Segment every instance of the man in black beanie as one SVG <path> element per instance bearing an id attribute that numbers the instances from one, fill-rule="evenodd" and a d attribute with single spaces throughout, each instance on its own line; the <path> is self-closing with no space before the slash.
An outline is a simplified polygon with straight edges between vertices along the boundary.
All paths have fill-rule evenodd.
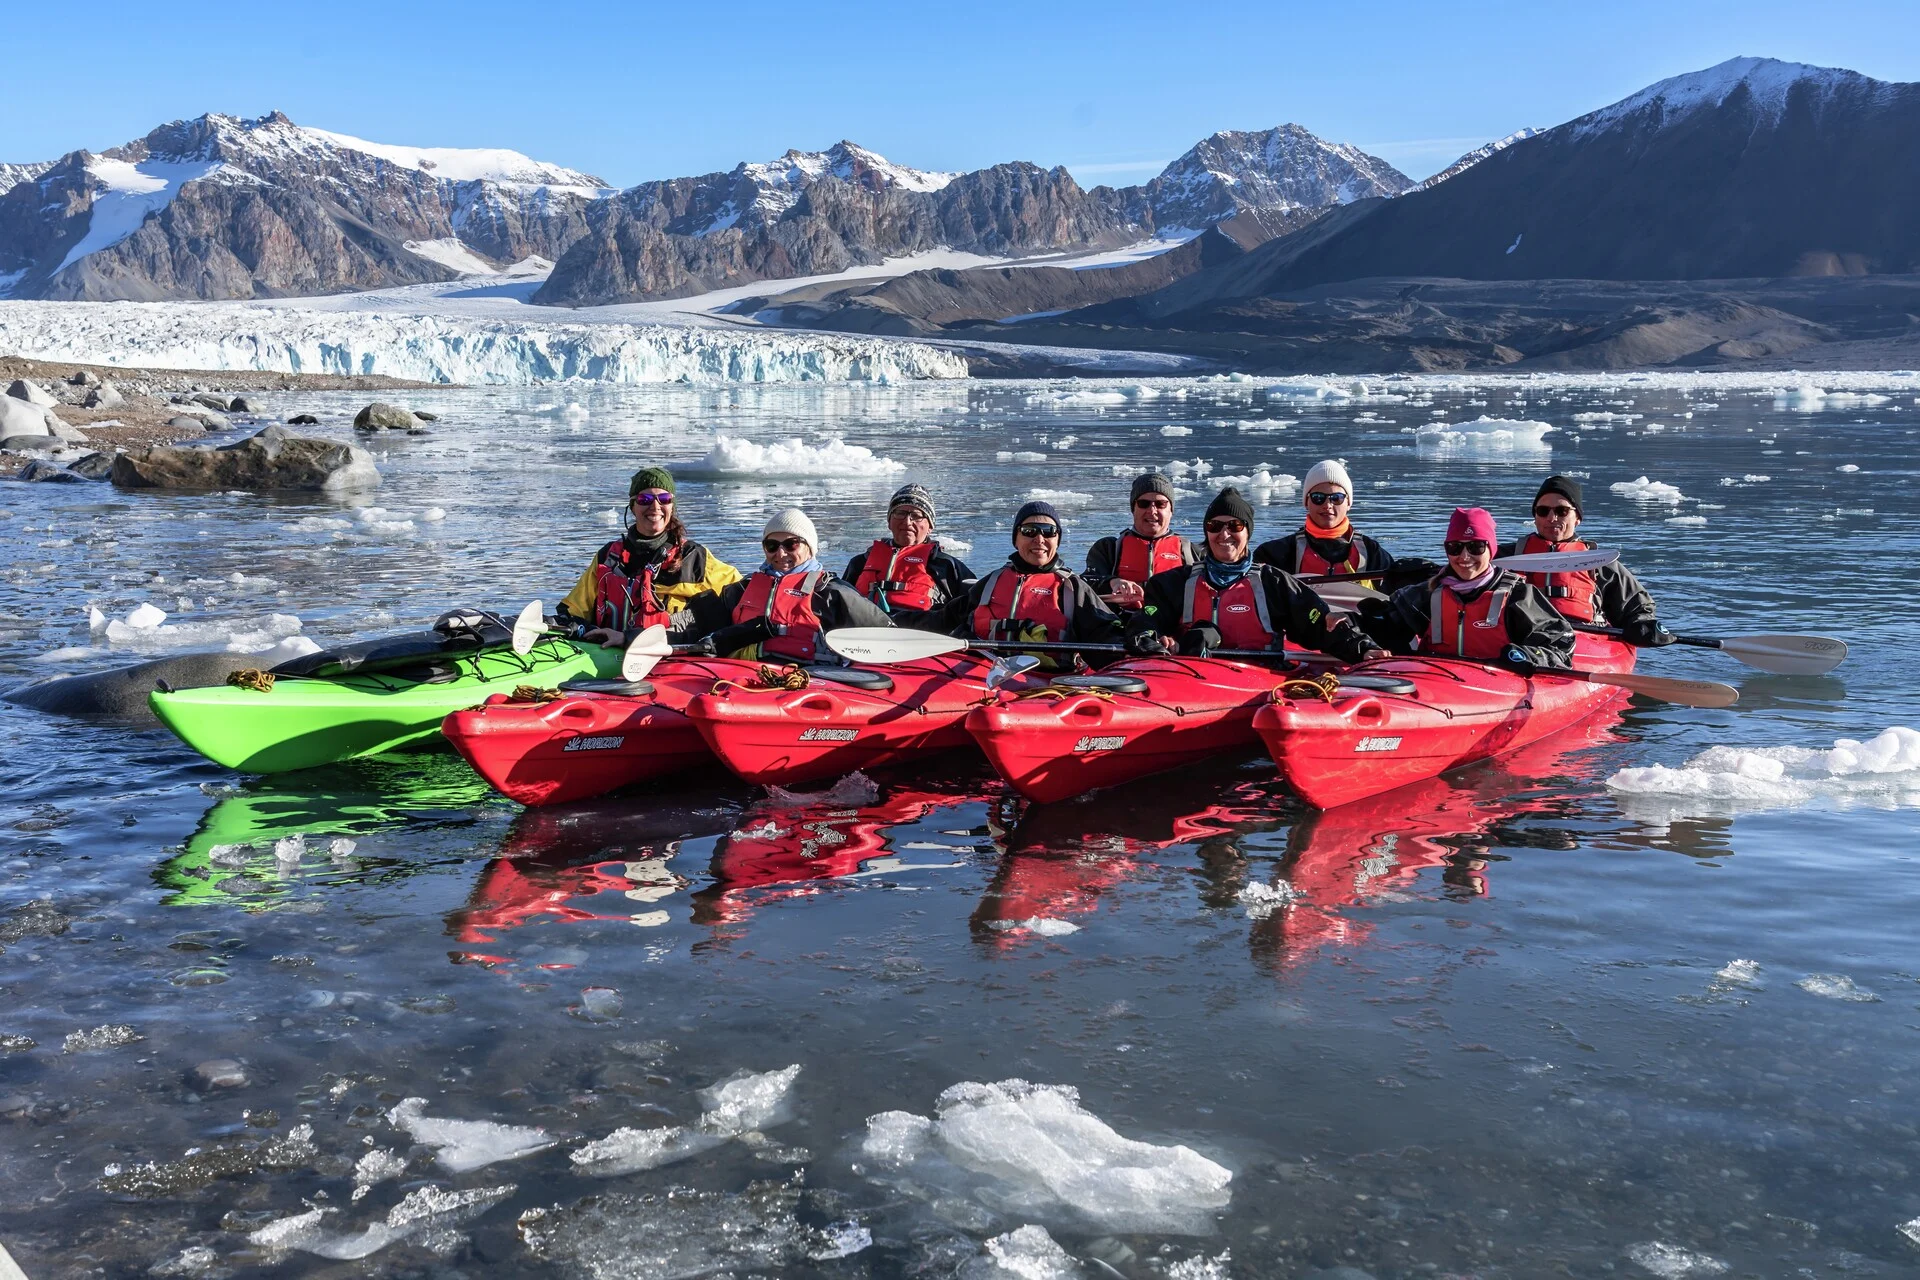
<path id="1" fill-rule="evenodd" d="M 1120 534 L 1099 539 L 1087 550 L 1085 579 L 1107 602 L 1123 610 L 1137 609 L 1143 601 L 1143 586 L 1156 573 L 1193 563 L 1197 552 L 1192 542 L 1171 531 L 1175 490 L 1171 480 L 1159 472 L 1147 472 L 1134 479 L 1131 489 L 1132 525 Z"/>
<path id="2" fill-rule="evenodd" d="M 1067 567 L 1058 554 L 1065 535 L 1063 522 L 1053 505 L 1036 499 L 1019 507 L 1012 524 L 1013 551 L 1006 563 L 983 576 L 948 606 L 946 620 L 948 634 L 978 640 L 1017 640 L 1111 644 L 1121 639 L 1120 621 L 1082 577 Z M 1042 660 L 1049 668 L 1071 667 L 1071 659 L 1048 654 Z"/>
<path id="3" fill-rule="evenodd" d="M 1249 554 L 1254 518 L 1253 506 L 1235 488 L 1227 487 L 1208 506 L 1204 523 L 1205 550 L 1197 563 L 1157 574 L 1146 586 L 1144 608 L 1127 622 L 1128 650 L 1143 655 L 1163 653 L 1173 641 L 1181 653 L 1203 656 L 1215 648 L 1277 650 L 1289 639 L 1298 647 L 1328 653 L 1350 663 L 1386 655 L 1349 616 L 1335 611 L 1298 577 L 1271 565 L 1254 563 Z"/>
<path id="4" fill-rule="evenodd" d="M 1547 596 L 1556 609 L 1573 622 L 1603 623 L 1620 629 L 1625 642 L 1640 647 L 1659 647 L 1673 643 L 1675 638 L 1657 620 L 1655 602 L 1629 569 L 1617 561 L 1598 569 L 1574 573 L 1528 574 L 1524 577 Z M 1534 531 L 1498 549 L 1499 556 L 1594 549 L 1594 544 L 1575 536 L 1584 514 L 1583 489 L 1577 478 L 1553 474 L 1541 484 L 1533 501 Z"/>

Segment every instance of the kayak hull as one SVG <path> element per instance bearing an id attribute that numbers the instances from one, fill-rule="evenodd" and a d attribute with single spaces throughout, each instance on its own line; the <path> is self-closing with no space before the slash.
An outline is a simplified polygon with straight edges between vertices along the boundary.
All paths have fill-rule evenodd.
<path id="1" fill-rule="evenodd" d="M 498 791 L 527 806 L 546 806 L 588 799 L 630 785 L 714 762 L 704 740 L 686 714 L 687 703 L 721 680 L 748 678 L 758 664 L 724 659 L 667 659 L 658 664 L 646 682 L 651 691 L 642 695 L 578 692 L 547 702 L 516 702 L 504 696 L 491 697 L 482 705 L 453 711 L 441 722 L 440 731 L 483 778 Z"/>
<path id="2" fill-rule="evenodd" d="M 686 711 L 715 757 L 741 778 L 761 785 L 795 785 L 893 765 L 939 752 L 973 747 L 965 717 L 991 695 L 985 682 L 993 660 L 977 653 L 963 652 L 870 668 L 813 672 L 806 686 L 797 690 L 764 688 L 752 680 L 720 687 L 692 700 Z M 891 688 L 864 688 L 841 681 L 862 678 L 890 684 Z"/>
<path id="3" fill-rule="evenodd" d="M 569 679 L 617 669 L 619 652 L 550 639 L 522 657 L 507 648 L 445 656 L 428 665 L 318 677 L 278 676 L 267 691 L 225 685 L 151 693 L 148 701 L 157 717 L 189 746 L 222 766 L 250 773 L 287 772 L 434 743 L 442 720 L 451 712 L 521 685 L 552 686 Z"/>
<path id="4" fill-rule="evenodd" d="M 1480 663 L 1429 657 L 1395 657 L 1357 665 L 1350 674 L 1399 678 L 1414 686 L 1410 694 L 1352 688 L 1340 690 L 1332 702 L 1310 697 L 1282 697 L 1260 711 L 1253 723 L 1285 784 L 1306 803 L 1322 810 L 1358 801 L 1476 762 L 1519 750 L 1628 699 L 1624 690 L 1543 673 L 1530 678 Z M 1619 674 L 1632 671 L 1634 649 L 1602 638 L 1582 634 L 1575 654 L 1579 669 Z"/>
<path id="5" fill-rule="evenodd" d="M 1251 664 L 1211 658 L 1157 657 L 1129 659 L 1102 669 L 1101 676 L 1136 676 L 1148 686 L 1143 693 L 1048 692 L 1039 696 L 1008 696 L 970 712 L 965 725 L 1000 776 L 1025 798 L 1042 803 L 1058 802 L 1095 789 L 1115 786 L 1224 753 L 1256 746 L 1253 717 L 1294 669 L 1281 664 Z"/>

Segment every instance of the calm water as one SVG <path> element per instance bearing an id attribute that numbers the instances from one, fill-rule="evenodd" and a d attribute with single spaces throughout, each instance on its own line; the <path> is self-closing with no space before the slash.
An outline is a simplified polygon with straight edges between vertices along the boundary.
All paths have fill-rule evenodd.
<path id="1" fill-rule="evenodd" d="M 1449 506 L 1478 501 L 1513 531 L 1548 469 L 1586 472 L 1591 535 L 1620 546 L 1683 631 L 1825 631 L 1854 646 L 1834 677 L 1770 678 L 1698 649 L 1648 655 L 1643 670 L 1738 684 L 1741 706 L 1720 713 L 1646 704 L 1522 756 L 1320 816 L 1288 802 L 1260 760 L 1233 760 L 1054 809 L 1027 810 L 966 758 L 796 799 L 715 778 L 543 813 L 492 796 L 454 756 L 430 754 L 266 779 L 227 774 L 158 732 L 56 719 L 0 702 L 7 758 L 0 838 L 0 1236 L 32 1276 L 223 1275 L 1300 1275 L 1342 1264 L 1379 1276 L 1920 1275 L 1920 1246 L 1898 1230 L 1920 1215 L 1920 978 L 1912 773 L 1734 782 L 1693 773 L 1694 796 L 1626 794 L 1605 785 L 1622 768 L 1682 764 L 1711 746 L 1824 748 L 1920 721 L 1911 669 L 1915 392 L 1890 378 L 1883 404 L 1779 408 L 1754 386 L 1373 382 L 1403 400 L 1284 402 L 1245 384 L 1193 383 L 1181 399 L 1008 383 L 884 389 L 445 391 L 414 402 L 444 415 L 433 435 L 386 442 L 380 510 L 246 495 L 128 497 L 92 487 L 16 486 L 0 494 L 0 678 L 8 682 L 301 629 L 321 641 L 424 624 L 447 606 L 557 600 L 599 541 L 635 464 L 700 458 L 716 430 L 764 445 L 835 432 L 906 470 L 817 481 L 777 458 L 752 480 L 683 482 L 681 511 L 700 538 L 745 568 L 765 514 L 798 499 L 815 515 L 836 567 L 878 530 L 884 496 L 906 477 L 927 481 L 976 569 L 1000 559 L 1011 509 L 1035 487 L 1065 493 L 1070 556 L 1120 525 L 1126 469 L 1178 459 L 1224 474 L 1300 473 L 1326 453 L 1350 460 L 1360 525 L 1397 549 L 1431 555 Z M 972 1174 L 935 1156 L 907 1163 L 862 1145 L 881 1112 L 929 1115 L 952 1085 L 1017 1079 L 1079 1091 L 1020 1096 L 980 1113 Z M 728 1077 L 796 1066 L 790 1088 L 754 1080 L 750 1117 L 662 1167 L 599 1178 L 571 1153 L 622 1128 L 694 1127 Z M 551 1147 L 454 1171 L 388 1113 L 413 1097 L 429 1118 L 543 1128 Z M 1417 445 L 1404 428 L 1490 415 L 1568 428 L 1519 453 Z M 1099 1176 L 1124 1139 L 1193 1152 L 1232 1173 L 1224 1191 L 1173 1156 L 1144 1193 Z M 87 627 L 89 605 L 116 619 L 146 601 L 183 630 L 112 645 Z M 203 1094 L 187 1073 L 220 1057 L 243 1062 L 248 1084 Z M 1608 490 L 1644 474 L 1690 500 L 1643 505 Z M 343 421 L 355 398 L 312 395 L 274 406 Z M 511 1131 L 457 1132 L 476 1160 L 514 1149 Z M 1278 487 L 1258 534 L 1291 528 L 1299 499 Z M 1077 1263 L 1019 1252 L 1042 1225 Z"/>

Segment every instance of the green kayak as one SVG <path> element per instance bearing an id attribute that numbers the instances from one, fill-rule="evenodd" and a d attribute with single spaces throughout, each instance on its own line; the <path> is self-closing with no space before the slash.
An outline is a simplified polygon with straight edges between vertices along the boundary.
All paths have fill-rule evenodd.
<path id="1" fill-rule="evenodd" d="M 526 655 L 516 654 L 504 636 L 450 637 L 431 632 L 365 642 L 301 657 L 273 669 L 270 687 L 263 689 L 233 685 L 154 691 L 148 699 L 157 717 L 191 747 L 222 766 L 254 773 L 284 772 L 393 751 L 437 736 L 446 715 L 522 685 L 550 687 L 576 677 L 617 674 L 622 653 L 547 636 Z"/>

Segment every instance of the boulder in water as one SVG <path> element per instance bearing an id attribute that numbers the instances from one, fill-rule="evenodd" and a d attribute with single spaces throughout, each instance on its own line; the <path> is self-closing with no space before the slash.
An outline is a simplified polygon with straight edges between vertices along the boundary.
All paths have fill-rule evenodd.
<path id="1" fill-rule="evenodd" d="M 411 412 L 402 408 L 381 402 L 375 402 L 366 406 L 356 414 L 353 425 L 356 430 L 371 431 L 386 429 L 397 430 L 406 430 L 416 426 L 416 420 Z"/>
<path id="2" fill-rule="evenodd" d="M 308 413 L 301 413 L 287 419 L 288 425 L 319 425 L 320 419 L 315 415 Z"/>
<path id="3" fill-rule="evenodd" d="M 8 397 L 22 400 L 35 405 L 50 407 L 58 403 L 54 396 L 36 383 L 23 379 L 16 379 L 9 386 L 6 393 Z"/>
<path id="4" fill-rule="evenodd" d="M 276 424 L 244 440 L 216 448 L 157 446 L 116 456 L 110 479 L 119 488 L 280 490 L 326 492 L 379 485 L 380 476 L 371 456 L 357 446 L 297 435 Z"/>
<path id="5" fill-rule="evenodd" d="M 5 700 L 54 714 L 81 716 L 107 716 L 150 724 L 158 723 L 146 699 L 162 680 L 171 688 L 196 688 L 222 684 L 231 672 L 261 666 L 261 655 L 226 652 L 210 652 L 172 656 L 108 671 L 43 680 L 9 690 L 3 695 Z"/>
<path id="6" fill-rule="evenodd" d="M 248 401 L 243 397 L 234 397 L 228 402 L 227 411 L 231 413 L 242 413 L 251 414 L 256 412 Z"/>
<path id="7" fill-rule="evenodd" d="M 75 483 L 86 483 L 86 478 L 76 474 L 67 468 L 46 459 L 34 459 L 16 476 L 18 480 L 30 482 Z"/>
<path id="8" fill-rule="evenodd" d="M 88 480 L 106 480 L 111 473 L 114 455 L 112 451 L 90 453 L 69 464 L 67 470 Z"/>
<path id="9" fill-rule="evenodd" d="M 435 422 L 439 420 L 439 415 L 426 411 L 419 411 L 417 410 L 413 412 L 413 417 L 419 421 L 430 422 Z"/>

